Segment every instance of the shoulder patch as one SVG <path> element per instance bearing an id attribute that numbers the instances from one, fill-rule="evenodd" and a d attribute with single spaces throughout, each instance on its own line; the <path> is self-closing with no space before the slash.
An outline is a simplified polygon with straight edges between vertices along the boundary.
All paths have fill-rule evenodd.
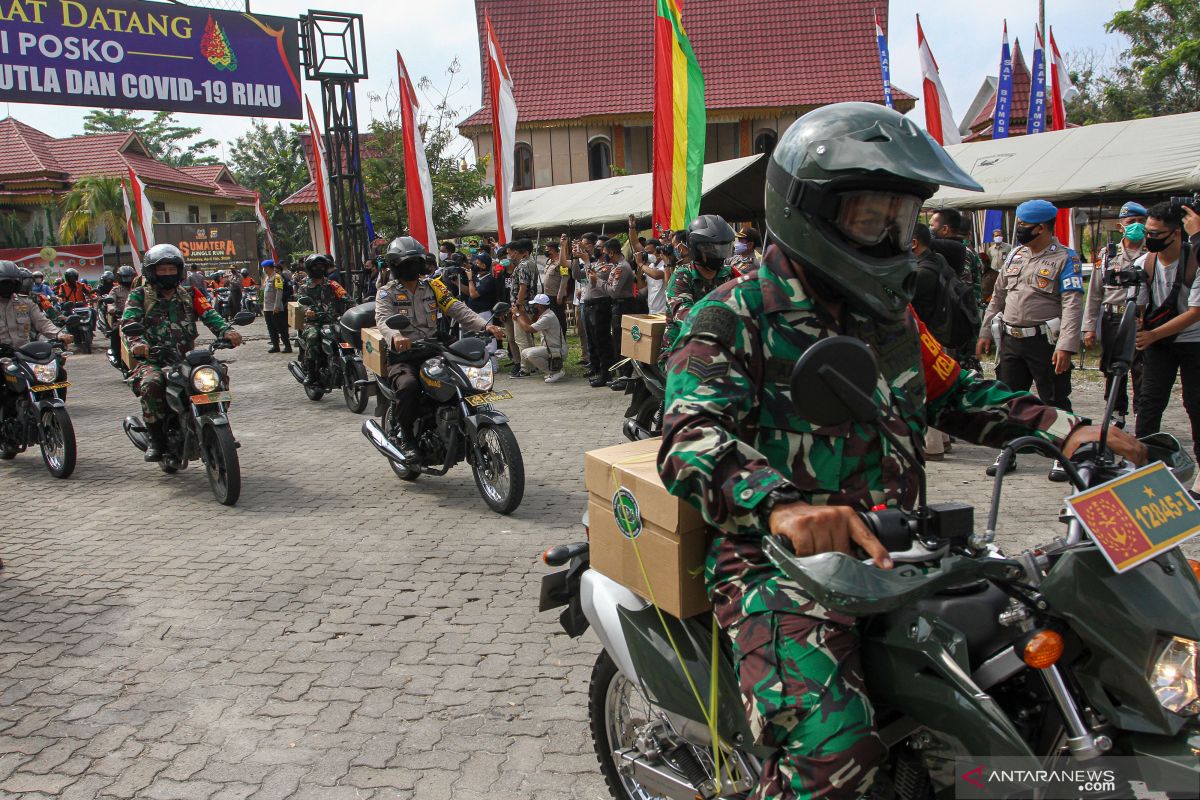
<path id="1" fill-rule="evenodd" d="M 708 338 L 728 348 L 733 346 L 736 339 L 738 323 L 738 318 L 732 311 L 722 305 L 703 305 L 699 309 L 694 308 L 689 316 L 690 324 L 689 332 L 691 336 Z"/>

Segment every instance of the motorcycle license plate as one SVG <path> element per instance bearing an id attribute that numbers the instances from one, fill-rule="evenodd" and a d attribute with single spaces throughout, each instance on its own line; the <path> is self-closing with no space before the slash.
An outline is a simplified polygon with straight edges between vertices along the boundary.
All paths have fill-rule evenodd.
<path id="1" fill-rule="evenodd" d="M 212 393 L 192 395 L 190 399 L 193 404 L 198 405 L 222 402 L 231 402 L 231 392 L 227 391 L 221 391 Z"/>
<path id="2" fill-rule="evenodd" d="M 31 391 L 35 392 L 50 391 L 68 388 L 72 385 L 68 382 L 58 382 L 60 383 L 37 385 L 31 387 Z"/>
<path id="3" fill-rule="evenodd" d="M 473 406 L 479 406 L 505 400 L 515 399 L 511 392 L 506 390 L 496 392 L 488 392 L 483 394 L 471 395 L 466 397 L 467 402 Z"/>

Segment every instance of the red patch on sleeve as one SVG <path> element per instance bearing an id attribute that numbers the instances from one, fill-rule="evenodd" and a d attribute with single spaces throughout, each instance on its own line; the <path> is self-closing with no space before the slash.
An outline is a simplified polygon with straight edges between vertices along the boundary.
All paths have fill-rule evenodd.
<path id="1" fill-rule="evenodd" d="M 199 289 L 193 287 L 193 309 L 198 318 L 208 311 L 212 310 L 212 306 L 204 295 Z"/>
<path id="2" fill-rule="evenodd" d="M 927 399 L 931 401 L 937 399 L 947 392 L 956 382 L 962 370 L 958 363 L 942 346 L 927 329 L 924 323 L 917 318 L 919 328 L 922 357 L 922 362 L 927 390 Z"/>
<path id="3" fill-rule="evenodd" d="M 345 290 L 338 282 L 334 281 L 330 281 L 330 284 L 337 298 L 344 298 L 347 294 Z"/>

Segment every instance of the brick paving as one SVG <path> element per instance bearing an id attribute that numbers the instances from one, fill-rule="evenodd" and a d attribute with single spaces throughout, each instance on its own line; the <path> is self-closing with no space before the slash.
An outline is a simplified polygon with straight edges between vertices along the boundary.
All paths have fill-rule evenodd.
<path id="1" fill-rule="evenodd" d="M 444 477 L 403 484 L 359 432 L 363 417 L 348 413 L 338 394 L 311 403 L 285 369 L 285 355 L 266 355 L 260 321 L 247 345 L 234 352 L 232 426 L 241 446 L 244 494 L 232 510 L 216 504 L 197 465 L 171 477 L 144 463 L 119 426 L 137 403 L 101 355 L 72 357 L 70 409 L 80 442 L 79 467 L 66 483 L 49 478 L 36 451 L 0 464 L 7 514 L 0 546 L 0 796 L 28 798 L 403 798 L 606 798 L 593 756 L 586 723 L 586 684 L 598 645 L 591 633 L 575 642 L 560 634 L 554 614 L 536 614 L 541 549 L 582 535 L 577 523 L 585 503 L 580 456 L 586 449 L 619 441 L 624 397 L 574 381 L 500 380 L 518 396 L 506 405 L 524 453 L 527 475 L 525 503 L 508 519 L 487 511 L 464 465 Z M 1044 480 L 1044 461 L 1027 456 L 1009 485 L 1002 541 L 1024 546 L 1054 535 L 1061 489 Z M 931 465 L 931 497 L 985 503 L 991 490 L 982 473 L 992 454 L 960 444 L 945 462 Z M 1096 385 L 1081 382 L 1082 408 L 1094 412 L 1100 403 Z M 1177 409 L 1168 417 L 1175 430 L 1187 430 Z"/>

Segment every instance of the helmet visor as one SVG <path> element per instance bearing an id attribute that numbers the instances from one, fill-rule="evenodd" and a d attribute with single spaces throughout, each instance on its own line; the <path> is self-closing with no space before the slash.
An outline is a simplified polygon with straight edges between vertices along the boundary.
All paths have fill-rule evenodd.
<path id="1" fill-rule="evenodd" d="M 843 193 L 838 196 L 838 210 L 834 223 L 836 227 L 849 241 L 864 247 L 872 247 L 886 243 L 900 251 L 908 250 L 923 201 L 917 195 L 864 190 Z"/>
<path id="2" fill-rule="evenodd" d="M 693 260 L 707 267 L 717 268 L 733 255 L 733 242 L 726 243 L 697 243 L 692 251 Z"/>

